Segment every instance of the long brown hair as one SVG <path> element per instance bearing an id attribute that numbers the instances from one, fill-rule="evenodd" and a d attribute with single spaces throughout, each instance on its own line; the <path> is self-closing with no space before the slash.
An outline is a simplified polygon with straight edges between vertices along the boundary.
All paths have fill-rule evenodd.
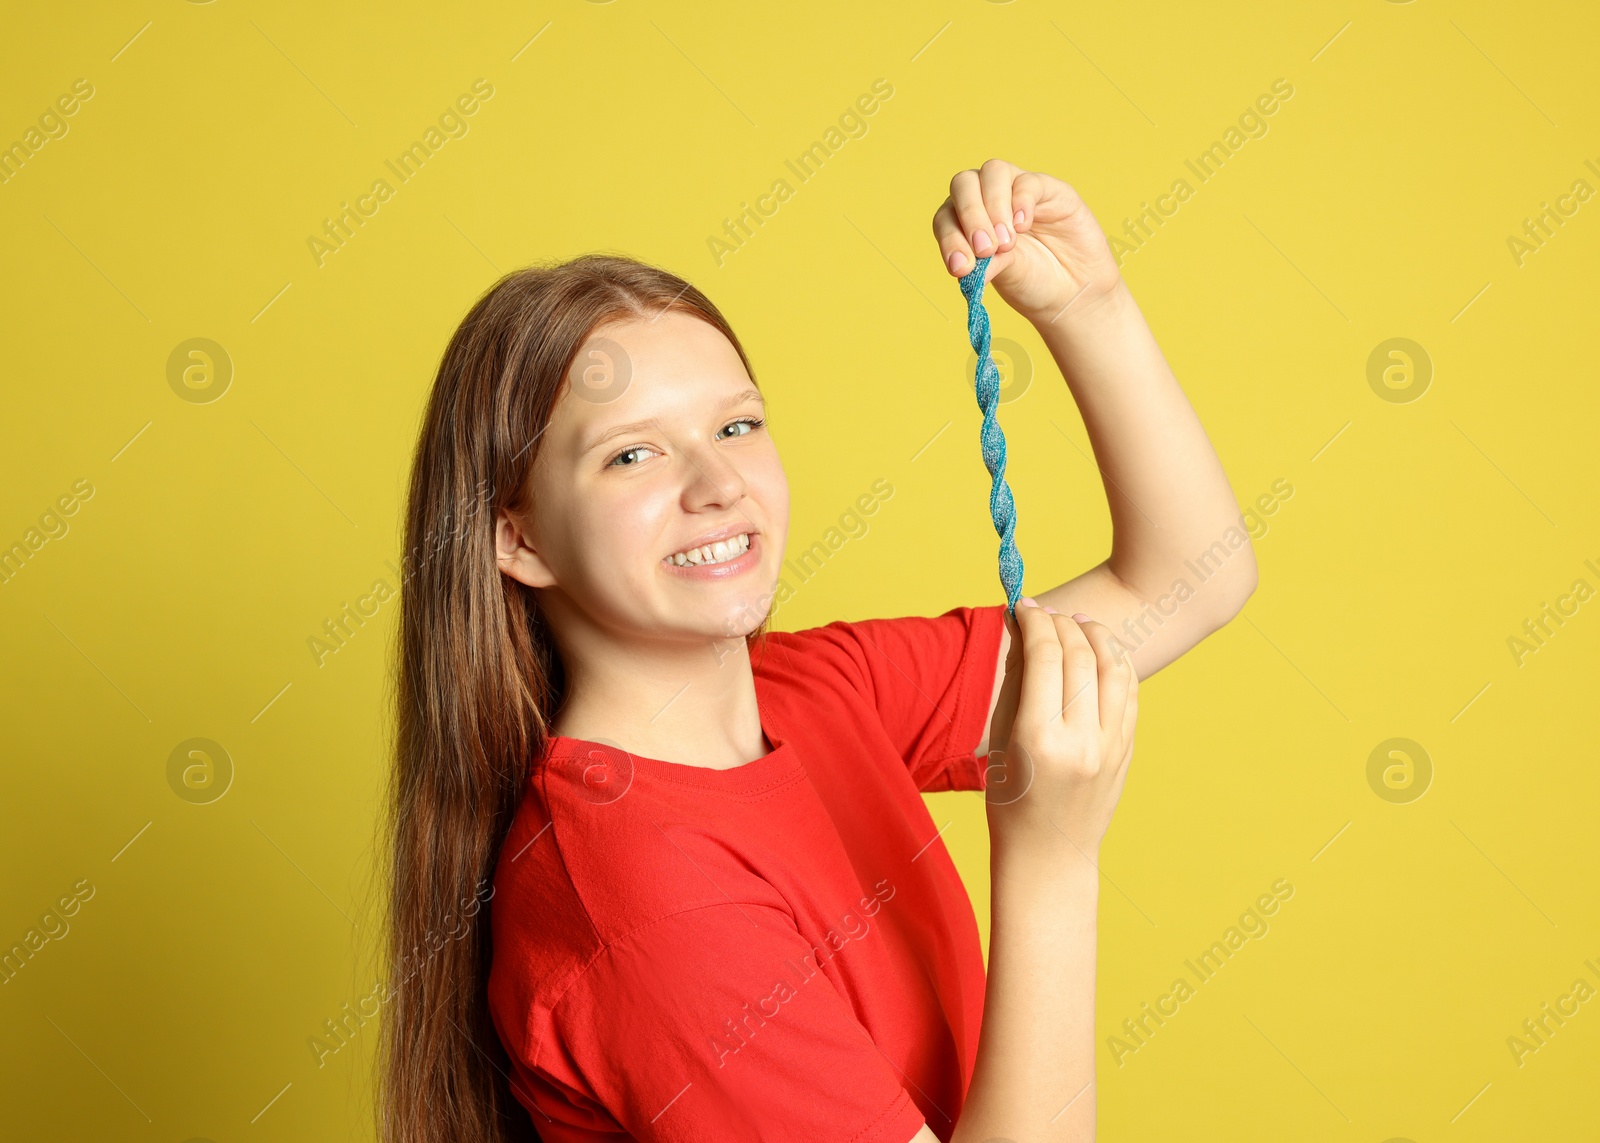
<path id="1" fill-rule="evenodd" d="M 564 693 L 564 671 L 533 590 L 498 571 L 493 534 L 496 511 L 527 512 L 532 502 L 531 475 L 545 429 L 580 347 L 597 327 L 612 320 L 649 319 L 671 309 L 708 321 L 731 342 L 754 381 L 744 349 L 716 305 L 681 277 L 626 257 L 590 254 L 564 262 L 528 267 L 503 276 L 469 309 L 440 359 L 413 458 L 406 509 L 400 627 L 393 683 L 396 708 L 394 760 L 380 842 L 385 859 L 387 1004 L 377 1076 L 379 1138 L 386 1143 L 503 1143 L 538 1138 L 510 1088 L 510 1064 L 487 1010 L 490 878 L 532 765 L 542 754 Z M 749 639 L 759 641 L 768 626 L 765 619 Z"/>

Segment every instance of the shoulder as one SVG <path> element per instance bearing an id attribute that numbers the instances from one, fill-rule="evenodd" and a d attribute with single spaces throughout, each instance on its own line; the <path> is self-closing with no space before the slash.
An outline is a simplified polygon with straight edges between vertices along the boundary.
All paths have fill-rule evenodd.
<path id="1" fill-rule="evenodd" d="M 817 682 L 848 685 L 857 689 L 862 680 L 858 659 L 859 636 L 854 622 L 840 619 L 825 624 L 792 631 L 770 631 L 750 646 L 752 674 L 770 683 L 791 687 Z"/>
<path id="2" fill-rule="evenodd" d="M 563 954 L 582 960 L 628 928 L 700 901 L 700 890 L 684 879 L 682 865 L 664 859 L 677 847 L 674 796 L 634 768 L 630 754 L 568 739 L 548 747 L 529 778 L 497 860 L 494 901 L 509 926 L 536 926 L 543 944 L 561 944 Z M 714 886 L 704 885 L 704 894 L 715 895 Z"/>
<path id="3" fill-rule="evenodd" d="M 792 686 L 821 685 L 845 686 L 871 700 L 886 683 L 915 684 L 923 672 L 941 663 L 958 670 L 965 665 L 991 678 L 1004 631 L 1004 605 L 962 606 L 934 615 L 909 615 L 851 620 L 841 619 L 791 632 L 769 632 L 752 652 L 752 668 L 757 675 Z"/>
<path id="4" fill-rule="evenodd" d="M 567 750 L 547 749 L 528 781 L 495 864 L 490 914 L 493 951 L 490 986 L 493 1001 L 526 1020 L 550 1009 L 570 984 L 609 947 L 626 936 L 674 914 L 737 901 L 768 905 L 781 899 L 713 842 L 698 814 L 674 792 L 632 772 L 625 752 L 600 758 L 586 756 L 569 740 Z"/>
<path id="5" fill-rule="evenodd" d="M 577 886 L 567 870 L 536 768 L 525 788 L 494 866 L 490 916 L 492 952 L 488 989 L 490 1005 L 497 1025 L 512 1051 L 537 1036 L 532 1030 L 538 1012 L 547 1009 L 559 992 L 603 944 Z"/>

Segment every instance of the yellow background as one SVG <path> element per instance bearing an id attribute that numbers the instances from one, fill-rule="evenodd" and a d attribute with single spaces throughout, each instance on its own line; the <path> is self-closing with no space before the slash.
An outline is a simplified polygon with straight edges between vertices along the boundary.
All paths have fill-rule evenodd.
<path id="1" fill-rule="evenodd" d="M 9 946 L 81 878 L 95 888 L 67 932 L 0 988 L 0 1134 L 33 1140 L 367 1139 L 373 1023 L 319 1069 L 306 1041 L 371 987 L 373 821 L 386 758 L 392 603 L 319 668 L 306 640 L 388 571 L 419 410 L 449 331 L 499 271 L 591 250 L 622 251 L 684 273 L 721 305 L 750 349 L 794 489 L 790 550 L 811 543 L 881 477 L 896 493 L 783 611 L 780 628 L 1001 602 L 960 293 L 940 267 L 929 224 L 954 172 L 997 156 L 1072 182 L 1109 232 L 1154 198 L 1280 77 L 1295 95 L 1122 269 L 1246 505 L 1281 478 L 1295 488 L 1256 542 L 1262 584 L 1240 618 L 1146 684 L 1136 760 L 1103 853 L 1098 1056 L 1102 1139 L 1431 1140 L 1595 1139 L 1600 1001 L 1591 1000 L 1519 1067 L 1506 1041 L 1579 978 L 1600 987 L 1593 699 L 1600 602 L 1589 602 L 1519 667 L 1506 640 L 1600 560 L 1593 468 L 1597 405 L 1592 337 L 1600 202 L 1589 202 L 1519 267 L 1506 240 L 1600 161 L 1594 7 L 1373 2 L 1295 5 L 811 4 L 280 5 L 162 3 L 71 14 L 43 4 L 8 11 L 0 142 L 18 138 L 79 77 L 96 92 L 0 192 L 5 240 L 2 542 L 9 546 L 81 478 L 96 492 L 0 592 L 5 740 L 0 940 Z M 1078 574 L 1108 552 L 1109 516 L 1070 396 L 1033 330 L 989 295 L 997 331 L 1032 355 L 1032 385 L 1002 408 L 1031 593 Z M 1271 924 L 1120 1067 L 1106 1042 L 1279 877 L 1296 887 Z M 480 77 L 495 95 L 321 268 L 305 242 Z M 881 77 L 895 92 L 848 143 L 720 268 L 707 242 Z M 986 928 L 986 849 L 981 795 L 929 799 Z M 191 736 L 223 744 L 235 773 L 222 799 L 192 805 L 167 785 L 168 754 Z M 235 376 L 215 403 L 180 401 L 165 376 L 173 347 L 199 336 L 224 346 Z M 1421 743 L 1435 771 L 1422 798 L 1396 805 L 1367 785 L 1367 755 L 1393 736 Z M 1392 336 L 1424 346 L 1435 376 L 1418 401 L 1381 401 L 1366 381 L 1369 353 Z"/>

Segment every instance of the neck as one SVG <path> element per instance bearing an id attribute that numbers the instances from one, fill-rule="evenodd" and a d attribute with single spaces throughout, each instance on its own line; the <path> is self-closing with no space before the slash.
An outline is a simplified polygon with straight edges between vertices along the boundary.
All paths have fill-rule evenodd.
<path id="1" fill-rule="evenodd" d="M 734 768 L 759 758 L 772 750 L 761 723 L 746 639 L 737 637 L 700 643 L 652 644 L 633 643 L 605 654 L 569 655 L 562 649 L 567 678 L 566 697 L 553 722 L 552 732 L 569 738 L 606 741 L 644 757 L 715 769 Z"/>

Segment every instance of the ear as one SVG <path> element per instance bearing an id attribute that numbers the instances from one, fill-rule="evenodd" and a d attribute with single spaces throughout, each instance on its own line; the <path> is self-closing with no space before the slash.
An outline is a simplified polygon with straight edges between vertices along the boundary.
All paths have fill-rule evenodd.
<path id="1" fill-rule="evenodd" d="M 531 545 L 530 529 L 527 521 L 512 516 L 503 509 L 497 512 L 494 533 L 497 565 L 503 573 L 530 587 L 540 588 L 553 586 L 556 582 L 555 576 L 540 554 Z"/>

